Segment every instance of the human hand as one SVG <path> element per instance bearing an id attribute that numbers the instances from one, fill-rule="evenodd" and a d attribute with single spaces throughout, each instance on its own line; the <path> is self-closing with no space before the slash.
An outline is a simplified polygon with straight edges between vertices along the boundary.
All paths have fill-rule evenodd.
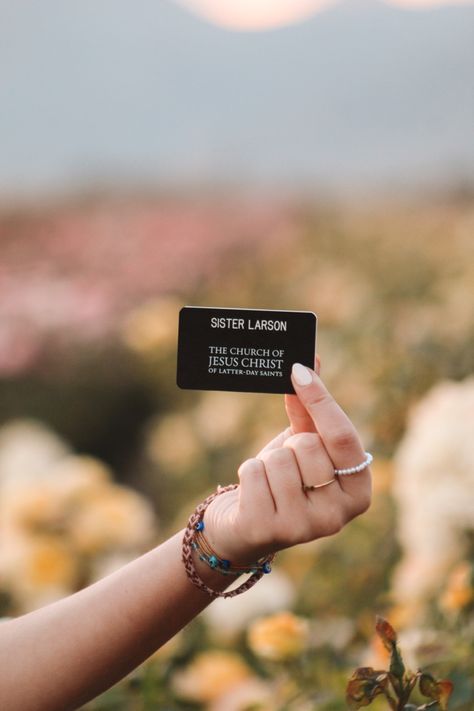
<path id="1" fill-rule="evenodd" d="M 365 458 L 365 453 L 356 430 L 348 417 L 332 397 L 315 371 L 307 367 L 306 372 L 312 376 L 307 385 L 298 384 L 293 373 L 291 377 L 296 395 L 285 395 L 285 404 L 290 421 L 290 427 L 273 440 L 254 457 L 245 460 L 238 469 L 240 487 L 215 498 L 206 510 L 204 517 L 206 534 L 210 544 L 220 556 L 235 562 L 250 562 L 262 556 L 294 545 L 337 533 L 349 521 L 368 509 L 371 499 L 371 475 L 369 466 L 357 474 L 336 477 L 334 482 L 322 488 L 305 492 L 301 484 L 315 485 L 327 482 L 334 477 L 334 468 L 345 468 L 361 463 Z"/>
<path id="2" fill-rule="evenodd" d="M 286 439 L 298 432 L 315 432 L 316 430 L 314 422 L 307 411 L 297 394 L 285 394 L 284 398 L 285 402 L 285 407 L 290 423 L 290 425 L 264 446 L 256 456 L 259 459 L 264 452 L 283 446 Z M 320 370 L 321 364 L 319 355 L 316 354 L 314 371 L 320 376 Z"/>

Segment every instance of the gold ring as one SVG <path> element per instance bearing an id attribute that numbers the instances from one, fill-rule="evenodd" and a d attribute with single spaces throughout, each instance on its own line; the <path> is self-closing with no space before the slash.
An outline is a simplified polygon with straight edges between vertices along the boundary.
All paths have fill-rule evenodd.
<path id="1" fill-rule="evenodd" d="M 313 490 L 324 487 L 336 481 L 336 477 L 333 478 L 327 481 L 317 485 L 309 485 L 303 484 L 302 487 L 303 491 L 308 491 Z"/>

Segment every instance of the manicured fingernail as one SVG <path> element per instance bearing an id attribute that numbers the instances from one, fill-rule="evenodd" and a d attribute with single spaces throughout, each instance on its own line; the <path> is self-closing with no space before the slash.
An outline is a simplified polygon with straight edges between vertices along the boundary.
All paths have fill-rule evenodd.
<path id="1" fill-rule="evenodd" d="M 305 366 L 299 363 L 294 363 L 292 367 L 292 374 L 297 384 L 301 386 L 305 386 L 310 384 L 312 382 L 313 378 L 311 371 Z"/>

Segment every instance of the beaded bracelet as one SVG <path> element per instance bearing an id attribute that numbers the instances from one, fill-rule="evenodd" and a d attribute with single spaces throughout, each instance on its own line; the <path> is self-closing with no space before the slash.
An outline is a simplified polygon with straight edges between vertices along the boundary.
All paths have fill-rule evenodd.
<path id="1" fill-rule="evenodd" d="M 221 558 L 209 547 L 209 554 L 202 553 L 208 559 L 204 561 L 222 573 L 231 569 L 237 573 L 252 572 L 251 576 L 237 588 L 226 592 L 213 590 L 202 581 L 195 568 L 192 554 L 195 547 L 196 537 L 203 528 L 203 519 L 205 511 L 213 499 L 221 494 L 238 488 L 239 484 L 233 484 L 223 487 L 219 486 L 217 490 L 199 504 L 189 518 L 184 534 L 182 544 L 182 559 L 188 577 L 195 586 L 204 591 L 212 597 L 233 597 L 251 588 L 265 574 L 271 571 L 270 564 L 276 555 L 273 553 L 255 563 L 251 563 L 243 566 L 232 566 L 231 562 Z M 217 560 L 217 565 L 209 563 L 209 559 L 214 555 Z M 204 537 L 201 533 L 200 539 L 202 545 Z"/>
<path id="2" fill-rule="evenodd" d="M 265 575 L 271 572 L 271 567 L 266 557 L 262 557 L 256 562 L 251 564 L 233 565 L 229 560 L 220 558 L 216 552 L 211 546 L 203 534 L 204 526 L 204 521 L 202 520 L 196 524 L 194 538 L 191 544 L 194 550 L 199 551 L 199 558 L 208 564 L 212 568 L 225 575 L 233 575 L 238 576 L 244 573 L 256 573 L 261 569 Z"/>

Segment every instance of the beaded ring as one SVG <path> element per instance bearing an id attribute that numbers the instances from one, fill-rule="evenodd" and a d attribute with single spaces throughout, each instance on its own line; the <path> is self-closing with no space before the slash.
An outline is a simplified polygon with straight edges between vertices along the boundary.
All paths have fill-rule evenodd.
<path id="1" fill-rule="evenodd" d="M 218 495 L 238 488 L 240 484 L 233 484 L 223 487 L 219 486 L 217 490 L 210 495 L 199 504 L 189 518 L 188 523 L 183 536 L 182 547 L 182 559 L 188 577 L 195 586 L 204 591 L 213 598 L 218 597 L 230 598 L 244 592 L 252 587 L 265 574 L 271 571 L 270 564 L 276 555 L 273 553 L 255 564 L 250 564 L 245 568 L 256 569 L 248 579 L 238 587 L 232 590 L 225 592 L 216 591 L 207 586 L 200 578 L 195 568 L 192 555 L 194 542 L 196 531 L 200 530 L 199 524 L 203 519 L 205 511 L 209 505 Z"/>
<path id="2" fill-rule="evenodd" d="M 335 468 L 333 472 L 337 475 L 349 475 L 360 472 L 366 468 L 372 463 L 373 459 L 373 455 L 369 452 L 365 452 L 366 457 L 364 461 L 357 465 L 352 467 L 339 469 Z"/>

